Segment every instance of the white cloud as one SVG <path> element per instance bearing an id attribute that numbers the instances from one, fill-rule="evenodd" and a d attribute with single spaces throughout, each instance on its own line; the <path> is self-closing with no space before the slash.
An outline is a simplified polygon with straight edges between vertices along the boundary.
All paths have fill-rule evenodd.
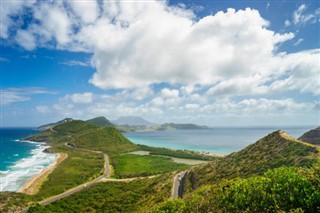
<path id="1" fill-rule="evenodd" d="M 196 17 L 191 9 L 187 9 L 185 5 L 171 6 L 166 1 L 143 1 L 135 2 L 121 1 L 87 2 L 41 1 L 33 6 L 34 20 L 26 30 L 18 30 L 15 38 L 25 49 L 34 49 L 36 45 L 75 51 L 86 51 L 94 53 L 90 63 L 97 69 L 89 81 L 95 86 L 105 89 L 121 89 L 123 95 L 136 100 L 152 99 L 153 91 L 149 89 L 153 84 L 162 83 L 181 87 L 180 90 L 164 89 L 162 98 L 167 99 L 175 97 L 189 96 L 197 86 L 209 88 L 207 93 L 212 96 L 266 94 L 283 90 L 293 90 L 305 93 L 318 94 L 315 77 L 319 67 L 316 60 L 319 55 L 319 50 L 313 50 L 296 53 L 278 53 L 279 46 L 283 43 L 294 38 L 295 34 L 290 32 L 280 34 L 269 29 L 270 23 L 261 16 L 259 11 L 248 8 L 241 10 L 230 9 L 200 18 Z M 310 23 L 320 13 L 320 9 L 308 14 L 306 5 L 301 5 L 295 12 L 293 23 Z M 88 63 L 72 60 L 63 64 L 84 66 Z M 25 3 L 10 12 L 15 13 L 25 7 Z M 165 105 L 176 102 L 172 100 L 163 100 Z M 313 82 L 313 85 L 305 85 L 306 82 Z M 290 24 L 288 19 L 284 25 Z M 7 12 L 5 17 L 10 17 Z"/>
<path id="2" fill-rule="evenodd" d="M 287 27 L 291 25 L 291 22 L 289 20 L 285 20 L 284 25 L 285 23 L 285 27 Z"/>
<path id="3" fill-rule="evenodd" d="M 314 23 L 319 22 L 320 12 L 320 8 L 319 8 L 312 13 L 306 13 L 307 7 L 305 4 L 301 4 L 298 8 L 298 9 L 293 12 L 293 23 L 297 25 L 300 24 L 304 25 L 308 23 Z"/>
<path id="4" fill-rule="evenodd" d="M 22 12 L 24 8 L 32 6 L 36 1 L 37 0 L 20 0 L 18 1 L 1 1 L 1 9 L 0 18 L 1 22 L 0 29 L 0 37 L 6 39 L 8 38 L 10 33 L 9 30 L 14 24 L 13 20 L 11 18 L 12 15 L 16 15 Z"/>
<path id="5" fill-rule="evenodd" d="M 166 98 L 174 98 L 179 97 L 179 91 L 174 89 L 173 90 L 167 89 L 169 88 L 165 88 L 161 90 L 161 95 Z"/>
<path id="6" fill-rule="evenodd" d="M 22 30 L 18 30 L 16 37 L 16 42 L 17 40 L 18 44 L 25 48 L 27 50 L 32 50 L 36 48 L 36 42 L 34 36 L 28 31 Z"/>
<path id="7" fill-rule="evenodd" d="M 304 41 L 304 39 L 302 38 L 300 38 L 292 45 L 297 46 L 300 44 L 300 43 Z"/>
<path id="8" fill-rule="evenodd" d="M 92 0 L 90 1 L 69 1 L 67 2 L 71 5 L 72 9 L 78 17 L 80 17 L 83 23 L 87 24 L 95 22 L 96 19 L 98 15 L 98 5 L 97 1 Z"/>
<path id="9" fill-rule="evenodd" d="M 35 9 L 35 18 L 42 22 L 43 30 L 46 32 L 41 32 L 46 35 L 48 31 L 56 40 L 59 47 L 59 45 L 63 46 L 67 44 L 67 43 L 71 41 L 70 35 L 71 33 L 71 17 L 69 17 L 66 11 L 61 4 L 63 4 L 58 2 L 56 3 L 45 3 L 41 4 L 41 6 Z"/>
<path id="10" fill-rule="evenodd" d="M 4 88 L 0 90 L 1 101 L 1 105 L 6 105 L 17 102 L 22 102 L 31 100 L 31 96 L 37 94 L 54 94 L 56 93 L 42 88 L 30 87 L 28 88 Z"/>
<path id="11" fill-rule="evenodd" d="M 61 64 L 62 64 L 70 66 L 82 66 L 86 67 L 91 65 L 87 62 L 80 61 L 76 60 L 69 60 L 71 61 L 61 62 Z"/>

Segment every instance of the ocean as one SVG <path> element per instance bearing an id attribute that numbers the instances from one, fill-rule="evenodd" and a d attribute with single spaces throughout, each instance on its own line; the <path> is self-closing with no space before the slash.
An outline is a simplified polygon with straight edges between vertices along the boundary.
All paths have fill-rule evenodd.
<path id="1" fill-rule="evenodd" d="M 18 141 L 20 139 L 39 132 L 31 128 L 0 128 L 1 139 L 0 142 L 0 191 L 18 191 L 29 179 L 35 175 L 39 174 L 42 170 L 46 168 L 50 165 L 55 161 L 56 155 L 54 154 L 47 154 L 42 151 L 49 147 L 42 143 L 22 141 Z"/>
<path id="2" fill-rule="evenodd" d="M 188 130 L 153 131 L 151 132 L 132 132 L 124 134 L 128 139 L 137 144 L 140 144 L 157 147 L 163 147 L 173 149 L 192 150 L 202 152 L 208 152 L 214 154 L 229 154 L 233 152 L 238 151 L 253 143 L 276 130 L 283 130 L 293 137 L 297 138 L 307 131 L 315 127 L 309 126 L 302 126 L 300 127 L 260 127 L 256 128 L 250 127 L 239 127 L 235 128 L 223 127 L 218 127 L 210 129 Z"/>

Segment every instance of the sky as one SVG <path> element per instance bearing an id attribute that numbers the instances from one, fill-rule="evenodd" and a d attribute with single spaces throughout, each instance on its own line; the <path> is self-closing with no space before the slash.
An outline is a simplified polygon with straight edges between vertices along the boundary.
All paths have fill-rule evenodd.
<path id="1" fill-rule="evenodd" d="M 104 116 L 111 120 L 116 119 L 121 116 L 140 116 L 154 123 L 174 122 L 179 123 L 193 123 L 211 126 L 318 126 L 320 122 L 320 1 L 230 0 L 211 0 L 203 1 L 187 0 L 163 1 L 143 0 L 139 1 L 79 0 L 75 1 L 57 0 L 46 1 L 24 0 L 17 1 L 1 0 L 0 26 L 1 100 L 1 127 L 18 126 L 32 127 L 60 120 L 66 117 L 77 119 L 88 119 L 98 116 Z"/>

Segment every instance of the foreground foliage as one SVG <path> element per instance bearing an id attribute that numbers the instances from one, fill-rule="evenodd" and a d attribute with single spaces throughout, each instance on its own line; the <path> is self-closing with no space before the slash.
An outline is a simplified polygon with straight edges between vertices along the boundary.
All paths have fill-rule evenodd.
<path id="1" fill-rule="evenodd" d="M 310 169 L 306 168 L 282 167 L 268 171 L 261 176 L 256 176 L 245 179 L 238 178 L 233 180 L 227 180 L 217 184 L 202 187 L 185 200 L 180 199 L 165 202 L 154 211 L 157 212 L 243 212 L 278 212 L 283 211 L 287 212 L 291 211 L 320 212 L 320 167 L 318 163 Z"/>
<path id="2" fill-rule="evenodd" d="M 173 160 L 169 158 L 160 157 L 154 156 L 143 156 L 131 154 L 125 154 L 123 155 L 117 155 L 112 158 L 112 162 L 114 169 L 114 173 L 115 171 L 114 177 L 119 178 L 126 178 L 144 176 L 156 175 L 157 174 L 169 172 L 177 170 L 184 170 L 188 168 L 188 165 L 173 162 Z"/>
<path id="3" fill-rule="evenodd" d="M 171 195 L 172 179 L 170 174 L 166 174 L 161 176 L 150 179 L 148 178 L 136 181 L 128 182 L 112 182 L 100 183 L 90 188 L 84 190 L 74 195 L 55 202 L 44 207 L 38 205 L 30 208 L 28 212 L 76 212 L 74 213 L 83 212 L 144 212 L 144 210 L 152 209 L 158 204 L 168 199 Z"/>

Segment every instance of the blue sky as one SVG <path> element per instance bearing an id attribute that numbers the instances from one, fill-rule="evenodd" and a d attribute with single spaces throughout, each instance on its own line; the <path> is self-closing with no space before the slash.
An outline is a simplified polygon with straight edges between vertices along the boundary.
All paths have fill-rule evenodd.
<path id="1" fill-rule="evenodd" d="M 320 68 L 320 6 L 318 1 L 191 1 L 25 1 L 1 1 L 1 27 L 0 31 L 1 49 L 1 126 L 36 126 L 69 117 L 77 119 L 87 119 L 97 116 L 104 116 L 112 120 L 120 116 L 138 115 L 157 123 L 171 122 L 204 124 L 211 126 L 244 126 L 319 125 Z"/>

